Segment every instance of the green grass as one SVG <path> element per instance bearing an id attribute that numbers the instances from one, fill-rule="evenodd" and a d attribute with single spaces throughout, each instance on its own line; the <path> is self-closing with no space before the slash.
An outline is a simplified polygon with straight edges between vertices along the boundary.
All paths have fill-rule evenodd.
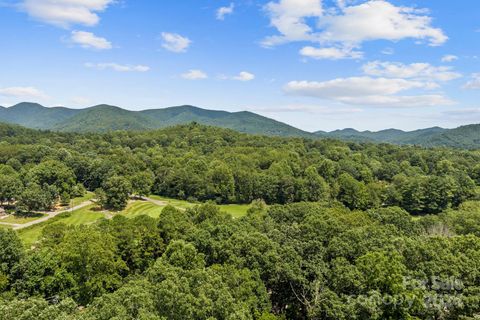
<path id="1" fill-rule="evenodd" d="M 150 198 L 158 201 L 162 201 L 169 205 L 171 205 L 177 208 L 183 209 L 187 209 L 188 208 L 193 207 L 196 205 L 198 205 L 198 203 L 193 203 L 183 200 L 173 199 L 155 195 L 152 195 L 148 197 Z"/>
<path id="2" fill-rule="evenodd" d="M 100 219 L 105 217 L 104 213 L 95 210 L 96 206 L 93 204 L 71 212 L 63 213 L 43 223 L 38 224 L 24 229 L 18 230 L 18 233 L 21 239 L 27 247 L 31 246 L 33 244 L 40 238 L 42 231 L 47 225 L 57 223 L 64 223 L 68 225 L 76 225 L 87 224 L 92 223 Z"/>
<path id="3" fill-rule="evenodd" d="M 241 217 L 246 215 L 247 211 L 251 206 L 248 204 L 227 204 L 225 205 L 218 205 L 222 212 L 226 212 L 230 214 L 236 218 Z M 151 195 L 149 198 L 160 201 L 162 201 L 168 204 L 181 209 L 185 209 L 201 204 L 199 203 L 193 203 L 183 200 L 173 199 L 155 195 Z"/>
<path id="4" fill-rule="evenodd" d="M 91 200 L 95 197 L 95 194 L 92 192 L 88 192 L 82 197 L 80 197 L 72 199 L 72 206 L 76 206 L 81 204 L 84 202 Z"/>
<path id="5" fill-rule="evenodd" d="M 40 237 L 43 229 L 47 224 L 48 226 L 48 222 L 40 224 L 28 228 L 22 229 L 17 231 L 20 238 L 27 248 L 31 247 Z"/>
<path id="6" fill-rule="evenodd" d="M 48 221 L 28 228 L 22 229 L 18 231 L 20 237 L 26 246 L 30 246 L 36 242 L 40 237 L 43 229 L 46 225 L 57 223 L 64 223 L 68 225 L 75 225 L 90 224 L 106 217 L 105 213 L 96 209 L 96 205 L 92 204 L 72 212 L 63 213 Z M 147 215 L 154 218 L 158 218 L 164 207 L 168 204 L 183 210 L 201 204 L 199 203 L 191 203 L 187 201 L 167 198 L 153 195 L 149 197 L 155 200 L 165 202 L 164 206 L 159 205 L 146 201 L 137 200 L 131 202 L 127 205 L 126 209 L 118 213 L 111 213 L 114 215 L 119 214 L 129 218 L 133 218 L 140 215 Z M 241 217 L 245 215 L 250 205 L 229 204 L 227 205 L 219 205 L 220 210 L 230 214 L 236 218 Z M 94 197 L 91 195 L 83 198 L 78 200 L 78 204 L 84 202 Z"/>
<path id="7" fill-rule="evenodd" d="M 64 210 L 69 208 L 70 206 L 74 207 L 83 203 L 87 201 L 92 200 L 95 196 L 96 195 L 92 192 L 87 192 L 84 196 L 71 199 L 70 203 L 66 206 L 64 206 L 60 207 L 60 210 Z"/>
<path id="8" fill-rule="evenodd" d="M 100 219 L 105 217 L 104 213 L 97 210 L 95 205 L 92 204 L 77 210 L 73 211 L 73 212 L 60 215 L 57 217 L 56 221 L 64 223 L 68 225 L 80 225 L 85 224 L 92 223 Z"/>
<path id="9" fill-rule="evenodd" d="M 164 207 L 165 206 L 159 206 L 150 202 L 144 201 L 133 201 L 135 202 L 130 202 L 127 206 L 125 210 L 123 210 L 120 214 L 125 216 L 131 218 L 141 215 L 147 215 L 154 218 L 159 218 L 160 214 Z"/>
<path id="10" fill-rule="evenodd" d="M 229 213 L 232 217 L 237 218 L 242 217 L 246 215 L 248 210 L 250 207 L 250 205 L 242 204 L 228 204 L 226 205 L 219 205 L 220 209 L 225 212 Z"/>
<path id="11" fill-rule="evenodd" d="M 14 224 L 23 224 L 29 222 L 34 221 L 45 216 L 44 214 L 38 213 L 32 213 L 28 214 L 21 214 L 23 215 L 15 214 L 11 215 L 4 219 L 0 220 L 0 222 L 2 222 Z"/>

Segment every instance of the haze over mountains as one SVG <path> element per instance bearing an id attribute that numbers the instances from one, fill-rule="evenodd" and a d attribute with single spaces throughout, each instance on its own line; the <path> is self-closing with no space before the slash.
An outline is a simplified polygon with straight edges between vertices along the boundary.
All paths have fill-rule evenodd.
<path id="1" fill-rule="evenodd" d="M 480 124 L 468 125 L 453 129 L 445 129 L 436 127 L 407 132 L 395 129 L 389 129 L 376 132 L 366 131 L 361 132 L 354 129 L 346 129 L 329 132 L 321 131 L 310 133 L 281 122 L 248 111 L 234 112 L 208 110 L 188 105 L 140 111 L 131 111 L 108 105 L 99 105 L 83 109 L 73 109 L 62 107 L 49 108 L 35 103 L 24 102 L 8 108 L 0 107 L 0 122 L 16 124 L 29 128 L 69 132 L 105 132 L 115 130 L 143 130 L 156 129 L 195 121 L 202 124 L 232 129 L 244 133 L 278 136 L 290 136 L 316 138 L 321 137 L 360 142 L 367 142 L 420 145 L 428 147 L 439 146 L 444 146 L 473 149 L 480 148 Z"/>
<path id="2" fill-rule="evenodd" d="M 278 136 L 311 136 L 311 134 L 283 123 L 247 111 L 233 112 L 207 110 L 192 106 L 181 106 L 159 109 L 153 109 L 141 111 L 130 111 L 115 106 L 105 105 L 99 105 L 83 109 L 72 109 L 61 107 L 48 108 L 35 103 L 28 103 L 24 102 L 8 108 L 0 108 L 0 121 L 2 122 L 18 124 L 29 128 L 69 132 L 104 132 L 114 130 L 144 130 L 155 129 L 192 122 L 232 129 L 240 132 Z"/>

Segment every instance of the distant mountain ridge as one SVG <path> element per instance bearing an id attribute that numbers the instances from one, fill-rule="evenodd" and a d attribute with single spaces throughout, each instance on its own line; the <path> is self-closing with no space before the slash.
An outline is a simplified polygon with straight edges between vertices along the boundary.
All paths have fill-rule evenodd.
<path id="1" fill-rule="evenodd" d="M 386 143 L 404 145 L 417 145 L 427 147 L 452 147 L 470 149 L 480 149 L 480 124 L 473 124 L 451 129 L 447 129 L 436 127 L 411 131 L 404 131 L 396 129 L 387 129 L 376 132 L 368 131 L 359 131 L 349 128 L 341 130 L 337 130 L 330 132 L 318 131 L 313 133 L 319 137 L 330 138 L 349 141 L 360 142 Z"/>
<path id="2" fill-rule="evenodd" d="M 141 111 L 130 111 L 115 106 L 105 105 L 99 105 L 83 109 L 71 109 L 63 107 L 48 108 L 36 103 L 23 102 L 8 108 L 0 107 L 0 122 L 16 124 L 29 128 L 68 132 L 103 132 L 115 130 L 146 130 L 155 129 L 192 122 L 232 129 L 244 133 L 281 136 L 314 137 L 312 133 L 306 132 L 281 122 L 246 111 L 232 112 L 209 110 L 187 105 L 160 109 L 152 109 Z"/>
<path id="3" fill-rule="evenodd" d="M 281 122 L 248 111 L 232 112 L 204 109 L 188 105 L 139 111 L 131 111 L 109 105 L 99 105 L 83 109 L 73 109 L 62 107 L 48 108 L 36 103 L 23 102 L 8 108 L 0 107 L 0 122 L 20 125 L 28 128 L 68 132 L 105 132 L 115 130 L 145 130 L 156 129 L 193 122 L 230 129 L 245 133 L 275 136 L 314 138 L 329 138 L 357 142 L 384 143 L 407 145 L 417 145 L 427 147 L 453 147 L 469 149 L 480 149 L 480 124 L 474 124 L 451 129 L 436 127 L 411 131 L 404 131 L 396 129 L 388 129 L 376 132 L 368 131 L 359 131 L 350 128 L 328 132 L 321 131 L 310 133 Z"/>

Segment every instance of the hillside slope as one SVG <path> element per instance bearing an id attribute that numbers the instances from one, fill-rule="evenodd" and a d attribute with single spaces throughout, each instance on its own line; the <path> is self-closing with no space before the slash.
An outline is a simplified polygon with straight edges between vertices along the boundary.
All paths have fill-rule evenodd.
<path id="1" fill-rule="evenodd" d="M 0 122 L 18 124 L 30 128 L 69 132 L 103 132 L 115 130 L 147 130 L 194 122 L 202 124 L 232 129 L 244 133 L 280 136 L 314 137 L 314 135 L 278 121 L 249 112 L 232 112 L 208 110 L 192 106 L 182 106 L 141 111 L 131 111 L 108 105 L 100 105 L 84 109 L 72 109 L 61 107 L 47 108 L 35 103 L 22 103 L 9 108 L 0 108 Z"/>
<path id="2" fill-rule="evenodd" d="M 365 142 L 388 143 L 404 145 L 418 145 L 428 147 L 451 147 L 471 149 L 480 149 L 480 124 L 473 124 L 471 125 L 463 126 L 453 129 L 447 129 L 436 127 L 405 132 L 401 130 L 393 129 L 389 129 L 376 132 L 366 131 L 358 131 L 351 128 L 329 132 L 317 131 L 315 135 L 323 137 L 358 142 Z"/>
<path id="3" fill-rule="evenodd" d="M 3 122 L 16 124 L 35 129 L 51 129 L 56 124 L 60 122 L 65 121 L 82 111 L 80 110 L 72 109 L 61 107 L 47 108 L 35 103 L 23 102 L 8 108 L 0 108 L 0 121 Z"/>

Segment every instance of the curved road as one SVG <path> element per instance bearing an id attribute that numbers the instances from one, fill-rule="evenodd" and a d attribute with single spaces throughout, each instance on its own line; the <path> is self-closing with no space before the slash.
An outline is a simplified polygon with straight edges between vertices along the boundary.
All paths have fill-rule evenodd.
<path id="1" fill-rule="evenodd" d="M 78 205 L 68 209 L 57 211 L 46 212 L 42 212 L 47 215 L 37 220 L 36 220 L 22 224 L 16 224 L 0 222 L 0 224 L 13 227 L 12 228 L 12 229 L 17 230 L 23 229 L 31 226 L 34 225 L 42 223 L 51 219 L 58 215 L 63 213 L 77 210 L 89 205 L 92 204 L 92 200 L 88 200 Z"/>

